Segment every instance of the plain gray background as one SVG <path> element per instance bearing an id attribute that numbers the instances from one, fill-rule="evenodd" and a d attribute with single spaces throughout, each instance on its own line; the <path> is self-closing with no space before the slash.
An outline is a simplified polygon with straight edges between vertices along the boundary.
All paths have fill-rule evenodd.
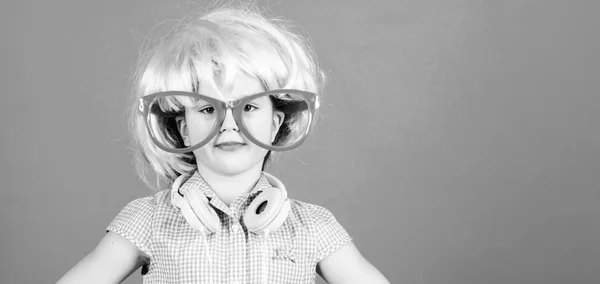
<path id="1" fill-rule="evenodd" d="M 477 1 L 473 0 L 337 1 L 259 1 L 274 14 L 295 21 L 311 39 L 329 78 L 318 127 L 301 149 L 283 155 L 269 171 L 282 179 L 293 198 L 328 207 L 349 232 L 362 253 L 394 283 L 498 283 L 600 283 L 600 157 L 599 38 L 598 1 Z M 95 246 L 110 221 L 128 201 L 153 193 L 135 177 L 126 126 L 126 99 L 131 89 L 131 76 L 142 45 L 153 27 L 200 10 L 207 2 L 153 0 L 149 1 L 13 0 L 0 3 L 1 36 L 0 55 L 2 169 L 0 173 L 0 283 L 53 283 Z M 139 270 L 124 283 L 141 283 Z"/>

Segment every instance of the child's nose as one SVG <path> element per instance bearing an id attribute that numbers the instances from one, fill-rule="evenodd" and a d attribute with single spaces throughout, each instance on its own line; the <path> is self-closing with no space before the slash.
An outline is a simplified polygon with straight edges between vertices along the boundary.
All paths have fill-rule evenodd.
<path id="1" fill-rule="evenodd" d="M 235 120 L 233 116 L 232 109 L 227 107 L 225 117 L 220 129 L 220 132 L 227 131 L 225 130 L 230 130 L 239 131 L 239 129 Z"/>

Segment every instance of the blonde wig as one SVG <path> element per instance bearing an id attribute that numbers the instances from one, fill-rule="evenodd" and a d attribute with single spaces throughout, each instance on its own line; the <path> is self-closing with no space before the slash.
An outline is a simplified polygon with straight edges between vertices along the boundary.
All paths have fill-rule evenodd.
<path id="1" fill-rule="evenodd" d="M 216 8 L 181 22 L 165 37 L 145 52 L 139 62 L 133 96 L 133 107 L 130 120 L 136 151 L 135 164 L 138 175 L 148 186 L 155 188 L 150 181 L 155 179 L 157 188 L 163 182 L 172 183 L 179 175 L 193 172 L 196 168 L 196 162 L 193 153 L 175 154 L 163 151 L 153 143 L 145 126 L 144 119 L 137 111 L 137 99 L 143 96 L 162 91 L 178 91 L 197 92 L 200 85 L 209 85 L 220 91 L 222 95 L 232 88 L 237 73 L 245 73 L 260 80 L 265 90 L 282 89 L 297 89 L 321 94 L 325 80 L 324 72 L 319 68 L 313 51 L 306 38 L 292 32 L 287 23 L 280 19 L 266 19 L 254 4 L 234 7 L 230 6 Z M 275 141 L 289 139 L 286 135 L 293 135 L 296 124 L 303 118 L 291 117 L 284 120 L 284 135 L 280 132 Z M 172 110 L 178 110 L 186 106 L 189 102 L 172 100 L 163 102 L 162 107 Z M 156 133 L 173 133 L 174 129 L 162 129 L 167 125 L 155 123 L 153 127 Z M 177 139 L 166 137 L 157 137 L 166 143 L 178 143 Z M 270 157 L 269 151 L 264 160 L 263 170 Z"/>

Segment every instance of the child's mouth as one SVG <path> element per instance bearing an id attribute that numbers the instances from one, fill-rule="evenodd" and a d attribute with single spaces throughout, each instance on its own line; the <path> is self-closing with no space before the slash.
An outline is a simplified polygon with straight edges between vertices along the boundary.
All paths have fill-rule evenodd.
<path id="1" fill-rule="evenodd" d="M 217 144 L 215 147 L 222 150 L 227 151 L 232 151 L 236 150 L 241 147 L 246 145 L 244 143 L 234 142 L 225 142 L 223 143 Z"/>

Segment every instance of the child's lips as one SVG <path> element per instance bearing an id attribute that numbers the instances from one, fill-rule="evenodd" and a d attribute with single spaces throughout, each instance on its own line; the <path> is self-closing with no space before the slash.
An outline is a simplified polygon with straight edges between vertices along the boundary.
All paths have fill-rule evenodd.
<path id="1" fill-rule="evenodd" d="M 222 143 L 215 145 L 215 147 L 222 150 L 230 151 L 235 150 L 245 145 L 247 145 L 246 144 L 238 142 L 224 142 Z"/>
<path id="2" fill-rule="evenodd" d="M 219 146 L 224 146 L 241 145 L 245 145 L 245 143 L 233 141 L 226 141 L 228 142 L 224 142 L 218 143 L 216 144 L 217 148 Z"/>

